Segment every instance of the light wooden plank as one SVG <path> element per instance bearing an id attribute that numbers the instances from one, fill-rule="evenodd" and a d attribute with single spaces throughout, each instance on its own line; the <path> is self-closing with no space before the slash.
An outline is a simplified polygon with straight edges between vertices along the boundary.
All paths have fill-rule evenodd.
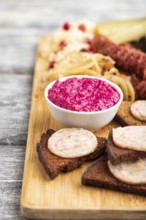
<path id="1" fill-rule="evenodd" d="M 27 133 L 28 121 L 30 109 L 30 99 L 31 93 L 32 77 L 31 75 L 27 75 L 5 74 L 1 74 L 0 77 L 0 97 L 1 95 L 0 104 L 0 141 L 1 145 L 25 145 L 26 143 Z"/>
<path id="2" fill-rule="evenodd" d="M 7 182 L 10 183 L 17 182 L 21 183 L 22 182 L 23 168 L 24 164 L 25 148 L 24 146 L 15 146 L 5 145 L 1 145 L 0 148 L 0 165 L 1 169 L 0 176 L 0 182 L 3 183 Z"/>
<path id="3" fill-rule="evenodd" d="M 17 218 L 21 219 L 25 219 L 21 215 L 19 206 L 21 187 L 22 181 L 23 167 L 24 161 L 25 147 L 23 146 L 19 146 L 1 145 L 0 148 L 0 168 L 1 166 L 0 173 L 0 219 L 9 219 L 16 220 Z"/>
<path id="4" fill-rule="evenodd" d="M 51 1 L 45 0 L 41 1 L 31 0 L 22 1 L 14 0 L 13 1 L 9 0 L 5 0 L 5 1 L 1 3 L 0 10 L 1 8 L 0 19 L 0 25 L 6 24 L 7 26 L 20 27 L 28 26 L 29 27 L 35 26 L 44 27 L 48 28 L 51 24 L 54 25 L 61 23 L 65 20 L 70 21 L 76 19 L 81 19 L 86 18 L 95 21 L 105 21 L 113 19 L 123 19 L 135 17 L 140 17 L 145 16 L 145 0 L 134 1 L 130 2 L 126 0 L 121 1 L 113 0 L 105 0 L 101 1 L 97 0 L 86 1 L 82 0 L 69 1 L 65 0 L 59 1 L 59 2 L 55 0 Z"/>
<path id="5" fill-rule="evenodd" d="M 66 219 L 106 219 L 121 219 L 121 213 L 123 219 L 146 219 L 146 198 L 137 195 L 127 194 L 91 187 L 86 187 L 81 184 L 81 176 L 88 165 L 85 165 L 75 171 L 65 174 L 60 175 L 54 180 L 49 179 L 38 158 L 36 150 L 36 145 L 39 141 L 41 134 L 49 128 L 58 129 L 61 127 L 50 115 L 43 96 L 43 92 L 41 89 L 41 80 L 43 71 L 46 67 L 46 61 L 41 58 L 38 53 L 36 61 L 33 89 L 31 112 L 29 126 L 27 146 L 22 192 L 21 199 L 21 209 L 23 214 L 28 217 L 37 218 L 35 219 L 42 218 L 46 219 L 49 218 L 57 219 L 61 218 Z M 45 38 L 41 38 L 41 42 L 46 39 Z M 101 136 L 101 131 L 99 131 L 99 132 Z"/>
<path id="6" fill-rule="evenodd" d="M 15 220 L 25 220 L 25 218 L 21 215 L 20 211 L 20 207 L 19 202 L 20 198 L 21 186 L 21 182 L 1 182 L 0 180 L 0 219 L 4 220 L 8 219 Z"/>
<path id="7" fill-rule="evenodd" d="M 0 72 L 11 73 L 23 74 L 30 73 L 28 74 L 33 73 L 34 64 L 34 60 L 36 49 L 36 43 L 38 42 L 39 36 L 48 30 L 44 30 L 36 28 L 21 28 L 23 29 L 16 28 L 16 29 L 11 27 L 9 28 L 4 28 L 4 27 L 0 29 L 0 51 L 1 49 L 0 57 Z"/>

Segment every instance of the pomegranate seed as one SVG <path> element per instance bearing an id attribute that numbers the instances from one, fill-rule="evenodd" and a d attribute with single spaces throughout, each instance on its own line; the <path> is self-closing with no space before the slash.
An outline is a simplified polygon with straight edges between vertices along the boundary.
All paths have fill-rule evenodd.
<path id="1" fill-rule="evenodd" d="M 49 69 L 55 68 L 54 67 L 54 66 L 56 62 L 55 61 L 51 61 L 49 64 Z"/>
<path id="2" fill-rule="evenodd" d="M 63 39 L 61 42 L 60 40 L 59 47 L 61 47 L 62 50 L 67 44 Z"/>
<path id="3" fill-rule="evenodd" d="M 66 22 L 66 23 L 63 24 L 63 29 L 67 31 L 69 30 L 71 26 L 70 25 L 70 24 Z"/>
<path id="4" fill-rule="evenodd" d="M 86 30 L 86 28 L 84 24 L 80 24 L 78 27 L 78 29 L 82 31 L 83 32 L 87 31 Z"/>
<path id="5" fill-rule="evenodd" d="M 93 52 L 93 48 L 90 46 L 88 50 L 89 52 Z"/>
<path id="6" fill-rule="evenodd" d="M 90 45 L 91 45 L 91 41 L 92 42 L 90 38 L 85 38 L 85 43 L 89 44 Z"/>

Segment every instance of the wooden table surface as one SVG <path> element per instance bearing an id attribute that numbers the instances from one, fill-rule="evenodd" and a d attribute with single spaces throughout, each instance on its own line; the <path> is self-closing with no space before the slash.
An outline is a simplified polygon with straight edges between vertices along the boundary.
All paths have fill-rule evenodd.
<path id="1" fill-rule="evenodd" d="M 124 0 L 120 1 L 114 0 L 75 0 L 71 1 L 63 0 L 40 0 L 42 1 L 34 0 L 1 0 L 0 3 L 0 98 L 0 179 L 0 220 L 8 220 L 6 219 L 16 220 L 25 219 L 20 212 L 20 196 L 22 183 L 23 169 L 25 156 L 25 152 L 31 100 L 31 90 L 32 86 L 35 55 L 37 43 L 40 36 L 46 33 L 51 33 L 61 24 L 66 21 L 74 21 L 82 19 L 89 19 L 96 22 L 106 21 L 120 19 L 146 17 L 146 0 Z"/>

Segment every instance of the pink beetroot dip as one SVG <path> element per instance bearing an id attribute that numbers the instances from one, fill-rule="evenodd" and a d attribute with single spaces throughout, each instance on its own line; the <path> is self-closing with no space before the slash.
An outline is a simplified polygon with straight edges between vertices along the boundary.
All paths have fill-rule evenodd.
<path id="1" fill-rule="evenodd" d="M 120 98 L 120 94 L 110 85 L 106 82 L 98 79 L 90 78 L 79 78 L 73 77 L 71 78 L 64 80 L 66 81 L 61 81 L 57 80 L 53 85 L 51 89 L 48 90 L 48 99 L 56 105 L 62 108 L 74 111 L 83 112 L 92 112 L 104 110 L 109 108 L 113 106 L 118 102 Z"/>

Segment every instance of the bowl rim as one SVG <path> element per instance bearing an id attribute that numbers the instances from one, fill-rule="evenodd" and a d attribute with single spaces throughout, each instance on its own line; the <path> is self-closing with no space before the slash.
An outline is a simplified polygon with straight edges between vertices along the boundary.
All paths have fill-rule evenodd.
<path id="1" fill-rule="evenodd" d="M 84 115 L 92 114 L 90 115 L 95 114 L 99 114 L 108 112 L 112 110 L 113 109 L 114 109 L 120 105 L 123 100 L 123 92 L 120 87 L 116 84 L 108 80 L 98 76 L 96 77 L 97 76 L 83 75 L 71 75 L 73 76 L 68 76 L 62 77 L 56 80 L 50 82 L 46 87 L 44 91 L 44 95 L 45 99 L 47 102 L 48 103 L 57 109 L 63 111 L 67 113 L 78 114 L 82 114 L 80 115 L 86 114 Z M 52 102 L 50 100 L 47 96 L 48 96 L 48 91 L 53 85 L 57 80 L 64 81 L 70 78 L 89 78 L 98 79 L 106 82 L 110 85 L 120 94 L 120 98 L 116 104 L 109 108 L 103 110 L 97 111 L 86 112 L 84 111 L 75 111 L 66 109 L 59 106 L 58 106 Z"/>

